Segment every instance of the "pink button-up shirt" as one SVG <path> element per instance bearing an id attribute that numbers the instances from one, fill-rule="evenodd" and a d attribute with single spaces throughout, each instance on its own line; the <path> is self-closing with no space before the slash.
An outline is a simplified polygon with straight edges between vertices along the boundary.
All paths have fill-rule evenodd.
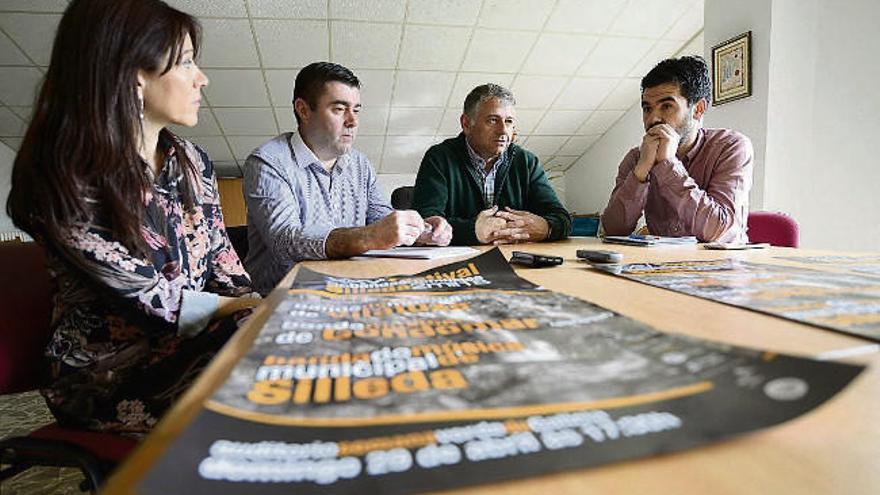
<path id="1" fill-rule="evenodd" d="M 602 217 L 604 232 L 609 235 L 627 235 L 633 232 L 643 211 L 651 234 L 666 236 L 695 236 L 702 242 L 715 241 L 741 243 L 749 242 L 746 232 L 749 192 L 752 184 L 753 150 L 750 140 L 740 132 L 724 129 L 699 129 L 695 144 L 682 160 L 675 158 L 655 163 L 646 182 L 640 182 L 632 172 L 638 162 L 639 147 L 630 150 L 620 164 L 615 186 Z"/>

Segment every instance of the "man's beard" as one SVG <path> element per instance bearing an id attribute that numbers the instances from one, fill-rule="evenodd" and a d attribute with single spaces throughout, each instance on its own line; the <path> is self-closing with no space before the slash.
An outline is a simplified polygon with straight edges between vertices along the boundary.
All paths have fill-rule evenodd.
<path id="1" fill-rule="evenodd" d="M 680 124 L 681 125 L 675 127 L 675 131 L 679 134 L 680 137 L 678 145 L 679 147 L 684 140 L 688 137 L 695 127 L 696 123 L 692 115 L 693 111 L 693 107 L 690 107 L 687 115 Z"/>

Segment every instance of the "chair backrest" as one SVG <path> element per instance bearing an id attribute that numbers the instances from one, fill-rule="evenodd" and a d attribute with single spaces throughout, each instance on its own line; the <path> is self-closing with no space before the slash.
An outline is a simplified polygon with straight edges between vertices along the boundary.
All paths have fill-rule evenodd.
<path id="1" fill-rule="evenodd" d="M 414 193 L 414 186 L 404 186 L 396 188 L 392 193 L 391 198 L 391 203 L 392 207 L 399 210 L 410 209 L 412 205 Z"/>
<path id="2" fill-rule="evenodd" d="M 799 243 L 799 228 L 797 222 L 791 217 L 784 213 L 778 212 L 754 211 L 749 213 L 747 222 L 748 226 L 747 234 L 750 242 L 757 243 L 768 243 L 774 246 L 789 247 L 798 247 Z"/>
<path id="3" fill-rule="evenodd" d="M 246 225 L 241 226 L 227 227 L 227 234 L 233 247 L 243 264 L 248 254 L 249 247 L 248 234 L 248 229 Z"/>
<path id="4" fill-rule="evenodd" d="M 45 265 L 45 256 L 43 248 L 35 242 L 0 242 L 0 394 L 15 393 L 40 387 L 45 363 L 43 353 L 50 336 L 51 302 L 51 281 Z"/>

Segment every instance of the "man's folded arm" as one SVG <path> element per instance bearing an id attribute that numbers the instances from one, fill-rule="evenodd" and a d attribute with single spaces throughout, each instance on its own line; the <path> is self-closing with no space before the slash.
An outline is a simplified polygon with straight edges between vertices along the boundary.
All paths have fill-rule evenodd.
<path id="1" fill-rule="evenodd" d="M 638 149 L 634 149 L 626 154 L 619 166 L 614 188 L 601 218 L 602 226 L 605 234 L 612 235 L 629 235 L 634 231 L 638 221 L 642 215 L 646 204 L 649 186 L 649 182 L 641 183 L 632 172 L 637 163 L 639 155 Z"/>

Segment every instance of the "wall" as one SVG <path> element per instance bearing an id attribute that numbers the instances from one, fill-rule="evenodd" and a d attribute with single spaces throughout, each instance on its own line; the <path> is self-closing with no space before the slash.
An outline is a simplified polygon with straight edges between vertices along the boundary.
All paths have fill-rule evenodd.
<path id="1" fill-rule="evenodd" d="M 875 189 L 880 180 L 880 168 L 877 157 L 877 144 L 880 133 L 880 95 L 876 86 L 880 78 L 880 66 L 876 64 L 880 33 L 876 27 L 876 19 L 880 18 L 880 3 L 875 0 L 774 0 L 771 63 L 771 88 L 768 115 L 766 197 L 766 208 L 788 212 L 799 221 L 801 229 L 801 240 L 803 247 L 869 251 L 880 251 L 880 201 Z"/>
<path id="2" fill-rule="evenodd" d="M 756 211 L 764 208 L 764 186 L 767 126 L 768 122 L 769 73 L 770 57 L 771 9 L 773 2 L 766 0 L 743 0 L 736 2 L 730 2 L 718 0 L 706 0 L 704 10 L 704 56 L 711 67 L 711 51 L 712 47 L 746 31 L 752 31 L 752 96 L 717 106 L 712 105 L 704 118 L 704 127 L 719 127 L 736 129 L 751 139 L 755 154 L 752 190 L 750 194 L 750 208 Z"/>

